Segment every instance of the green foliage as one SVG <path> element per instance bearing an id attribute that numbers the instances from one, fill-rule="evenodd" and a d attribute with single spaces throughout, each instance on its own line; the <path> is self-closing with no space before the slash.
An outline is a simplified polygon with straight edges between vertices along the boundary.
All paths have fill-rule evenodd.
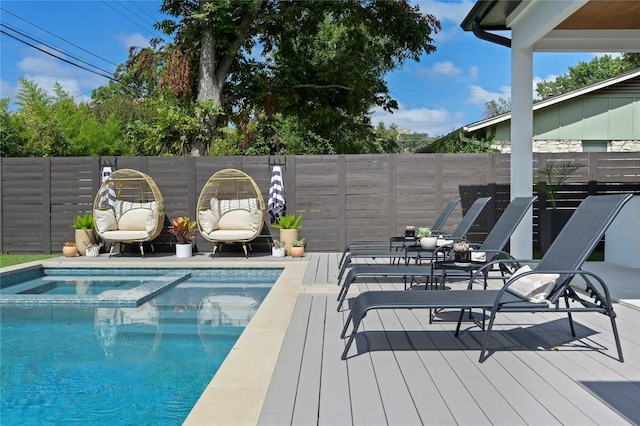
<path id="1" fill-rule="evenodd" d="M 436 146 L 433 151 L 437 153 L 479 153 L 496 152 L 496 149 L 491 147 L 492 139 L 485 139 L 465 138 L 458 134 L 459 136 L 451 135 L 444 141 Z"/>
<path id="2" fill-rule="evenodd" d="M 420 238 L 427 237 L 431 236 L 431 231 L 429 227 L 419 227 L 418 232 L 418 237 Z"/>
<path id="3" fill-rule="evenodd" d="M 440 28 L 440 22 L 431 15 L 422 14 L 417 6 L 410 6 L 405 0 L 365 2 L 357 0 L 330 2 L 315 0 L 296 2 L 274 0 L 258 2 L 227 0 L 200 3 L 195 1 L 163 0 L 161 11 L 174 18 L 159 23 L 157 27 L 169 34 L 175 34 L 176 49 L 199 52 L 191 56 L 208 62 L 190 68 L 194 81 L 198 80 L 198 100 L 205 98 L 222 107 L 229 118 L 233 111 L 255 116 L 264 113 L 269 121 L 277 114 L 295 121 L 296 136 L 286 143 L 289 153 L 322 153 L 393 152 L 388 139 L 380 139 L 373 130 L 369 118 L 369 111 L 376 105 L 390 111 L 397 108 L 397 102 L 391 98 L 384 75 L 409 60 L 418 60 L 422 54 L 435 51 L 431 34 Z M 273 152 L 272 140 L 240 149 L 262 153 L 267 146 Z M 264 61 L 256 61 L 251 55 L 257 41 L 262 46 Z M 216 115 L 208 122 L 215 127 L 224 121 Z M 196 75 L 196 69 L 208 68 L 209 73 Z M 146 61 L 158 70 L 157 62 Z M 208 51 L 208 55 L 199 55 L 202 50 Z M 170 66 L 161 71 L 171 73 Z"/>
<path id="4" fill-rule="evenodd" d="M 5 137 L 9 145 L 2 149 L 2 155 L 47 157 L 52 156 L 84 156 L 113 155 L 127 153 L 122 141 L 121 123 L 113 116 L 109 116 L 104 120 L 99 120 L 93 113 L 89 105 L 82 103 L 77 105 L 72 97 L 58 83 L 54 88 L 54 94 L 50 95 L 33 82 L 21 78 L 17 102 L 19 109 L 9 114 L 3 104 L 2 119 L 8 121 L 8 128 L 3 131 L 3 146 Z"/>
<path id="5" fill-rule="evenodd" d="M 0 101 L 0 157 L 11 157 L 20 156 L 24 142 L 23 137 L 24 131 L 21 127 L 21 122 L 8 112 L 9 98 L 2 98 Z"/>
<path id="6" fill-rule="evenodd" d="M 553 96 L 557 96 L 606 79 L 611 78 L 634 68 L 640 66 L 640 54 L 628 54 L 614 58 L 609 55 L 597 56 L 589 62 L 581 62 L 577 65 L 569 68 L 569 72 L 549 82 L 544 81 L 537 84 L 536 89 L 539 96 L 544 99 Z"/>
<path id="7" fill-rule="evenodd" d="M 11 266 L 34 261 L 48 259 L 54 257 L 58 257 L 58 254 L 0 254 L 0 268 Z"/>
<path id="8" fill-rule="evenodd" d="M 302 238 L 304 239 L 296 240 L 292 240 L 291 242 L 291 246 L 294 247 L 305 247 L 306 239 Z"/>
<path id="9" fill-rule="evenodd" d="M 485 110 L 484 114 L 485 118 L 488 118 L 507 113 L 511 111 L 511 99 L 499 97 L 497 101 L 496 100 L 492 100 L 485 102 Z"/>
<path id="10" fill-rule="evenodd" d="M 279 217 L 278 223 L 273 225 L 274 228 L 279 229 L 298 229 L 302 228 L 301 222 L 302 218 L 301 214 L 297 216 L 295 215 L 283 215 Z"/>
<path id="11" fill-rule="evenodd" d="M 85 230 L 90 229 L 94 229 L 94 224 L 93 215 L 89 213 L 82 216 L 78 215 L 70 226 L 75 229 L 81 229 Z"/>
<path id="12" fill-rule="evenodd" d="M 568 160 L 563 161 L 550 161 L 542 168 L 537 171 L 537 178 L 538 180 L 535 186 L 538 191 L 544 192 L 551 203 L 553 209 L 557 208 L 557 192 L 571 177 L 576 171 L 585 166 L 581 163 Z"/>

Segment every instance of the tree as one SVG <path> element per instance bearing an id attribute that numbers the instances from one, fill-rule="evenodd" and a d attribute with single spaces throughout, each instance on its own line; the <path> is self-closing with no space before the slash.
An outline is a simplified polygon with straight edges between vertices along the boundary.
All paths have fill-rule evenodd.
<path id="1" fill-rule="evenodd" d="M 511 102 L 510 98 L 505 98 L 499 97 L 497 101 L 495 100 L 485 101 L 485 110 L 484 114 L 485 118 L 489 118 L 506 113 L 511 112 Z"/>
<path id="2" fill-rule="evenodd" d="M 569 68 L 569 72 L 557 78 L 553 81 L 541 82 L 537 84 L 536 89 L 539 96 L 543 99 L 553 96 L 557 96 L 606 79 L 611 78 L 630 70 L 634 68 L 640 67 L 640 54 L 636 53 L 625 53 L 620 57 L 613 57 L 609 55 L 598 56 L 587 62 L 581 62 L 577 65 Z"/>
<path id="3" fill-rule="evenodd" d="M 406 0 L 383 1 L 371 0 L 351 0 L 326 2 L 321 0 L 296 1 L 272 0 L 241 1 L 237 0 L 163 0 L 161 11 L 175 18 L 157 24 L 167 34 L 175 34 L 175 51 L 184 52 L 184 58 L 190 58 L 188 71 L 196 83 L 195 99 L 200 102 L 210 102 L 213 108 L 220 107 L 227 117 L 242 110 L 263 111 L 268 119 L 280 112 L 287 116 L 298 116 L 298 125 L 324 140 L 336 134 L 325 130 L 360 120 L 371 136 L 373 127 L 365 120 L 371 107 L 378 105 L 388 110 L 397 109 L 397 102 L 392 99 L 383 78 L 386 73 L 410 59 L 419 60 L 421 54 L 435 51 L 430 34 L 440 28 L 440 22 L 431 15 L 423 15 L 417 6 L 410 6 Z M 210 136 L 220 123 L 218 115 L 214 113 L 205 118 Z M 337 138 L 330 141 L 335 152 L 349 152 L 350 147 L 341 145 Z M 194 153 L 208 150 L 204 144 L 193 145 Z M 164 71 L 172 75 L 180 75 L 168 66 Z M 261 56 L 253 55 L 260 47 Z"/>

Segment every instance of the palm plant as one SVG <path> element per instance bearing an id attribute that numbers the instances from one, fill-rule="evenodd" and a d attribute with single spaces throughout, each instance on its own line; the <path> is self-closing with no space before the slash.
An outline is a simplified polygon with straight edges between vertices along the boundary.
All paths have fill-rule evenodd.
<path id="1" fill-rule="evenodd" d="M 568 160 L 563 161 L 555 161 L 549 162 L 542 168 L 537 171 L 537 175 L 538 181 L 535 186 L 537 190 L 543 192 L 547 195 L 547 199 L 551 202 L 552 208 L 556 210 L 557 204 L 557 191 L 569 180 L 573 173 L 584 166 L 582 163 Z"/>

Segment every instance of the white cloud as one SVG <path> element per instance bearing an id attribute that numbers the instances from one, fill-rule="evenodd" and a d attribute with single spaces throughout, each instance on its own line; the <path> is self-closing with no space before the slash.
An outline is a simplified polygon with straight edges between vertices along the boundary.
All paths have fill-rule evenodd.
<path id="1" fill-rule="evenodd" d="M 423 108 L 407 109 L 401 104 L 399 109 L 392 114 L 378 108 L 372 112 L 372 123 L 375 127 L 381 121 L 388 127 L 392 124 L 396 124 L 399 129 L 408 129 L 415 133 L 427 133 L 431 136 L 436 136 L 448 133 L 464 124 L 464 114 L 460 112 L 452 112 L 442 108 L 431 109 Z"/>
<path id="2" fill-rule="evenodd" d="M 438 62 L 434 64 L 431 68 L 431 73 L 434 75 L 457 76 L 461 75 L 462 71 L 458 68 L 450 61 L 446 61 L 444 62 Z"/>
<path id="3" fill-rule="evenodd" d="M 500 92 L 491 92 L 477 85 L 468 85 L 469 95 L 466 102 L 469 104 L 478 105 L 484 105 L 485 102 L 493 100 L 497 100 L 501 97 L 506 99 L 510 99 L 511 95 L 511 90 L 510 86 L 503 86 L 500 88 Z"/>
<path id="4" fill-rule="evenodd" d="M 146 37 L 139 33 L 132 33 L 134 34 L 123 35 L 117 37 L 118 41 L 125 47 L 128 49 L 133 46 L 143 48 L 148 47 L 150 39 Z"/>
<path id="5" fill-rule="evenodd" d="M 426 76 L 429 77 L 446 77 L 455 79 L 457 81 L 475 81 L 478 76 L 479 70 L 477 66 L 471 66 L 466 72 L 462 69 L 458 67 L 451 61 L 435 62 L 432 66 L 427 68 L 423 67 L 417 67 L 416 74 L 422 77 Z"/>
<path id="6" fill-rule="evenodd" d="M 23 73 L 22 77 L 35 83 L 49 94 L 53 94 L 53 90 L 56 82 L 60 84 L 64 90 L 79 101 L 84 101 L 89 100 L 91 90 L 100 85 L 106 84 L 105 78 L 96 75 L 67 64 L 53 57 L 43 54 L 37 54 L 22 58 L 18 63 L 17 66 Z M 15 88 L 14 93 L 18 90 Z"/>
<path id="7" fill-rule="evenodd" d="M 419 0 L 415 2 L 419 6 L 422 13 L 428 13 L 434 15 L 442 22 L 448 21 L 453 22 L 459 25 L 467 15 L 475 3 L 475 0 L 465 0 L 457 2 L 449 2 L 451 1 L 444 2 L 432 0 Z"/>

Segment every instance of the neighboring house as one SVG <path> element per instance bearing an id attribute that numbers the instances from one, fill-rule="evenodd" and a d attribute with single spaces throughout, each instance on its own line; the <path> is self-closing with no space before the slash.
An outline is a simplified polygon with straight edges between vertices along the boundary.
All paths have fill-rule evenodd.
<path id="1" fill-rule="evenodd" d="M 640 68 L 639 68 L 610 79 L 534 103 L 533 108 L 533 152 L 586 152 L 590 151 L 613 152 L 640 151 Z M 467 125 L 439 139 L 421 152 L 430 152 L 435 144 L 452 137 L 468 140 L 489 140 L 495 148 L 504 153 L 511 153 L 511 113 L 506 113 Z"/>

